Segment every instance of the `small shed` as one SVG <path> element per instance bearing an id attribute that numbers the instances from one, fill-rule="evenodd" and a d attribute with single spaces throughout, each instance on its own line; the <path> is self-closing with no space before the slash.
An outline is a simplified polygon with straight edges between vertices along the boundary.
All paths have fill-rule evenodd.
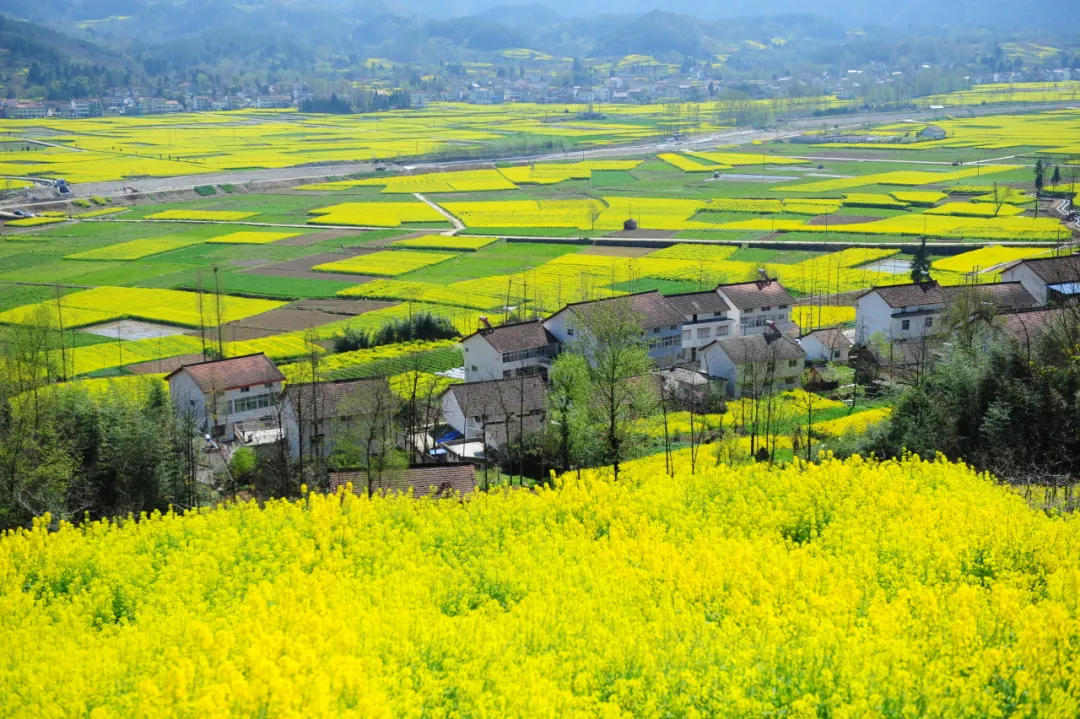
<path id="1" fill-rule="evenodd" d="M 638 229 L 638 225 L 637 221 L 632 218 L 627 218 L 623 224 L 623 231 L 633 231 Z"/>
<path id="2" fill-rule="evenodd" d="M 918 138 L 921 140 L 941 140 L 946 138 L 946 131 L 938 125 L 929 125 L 918 132 Z"/>

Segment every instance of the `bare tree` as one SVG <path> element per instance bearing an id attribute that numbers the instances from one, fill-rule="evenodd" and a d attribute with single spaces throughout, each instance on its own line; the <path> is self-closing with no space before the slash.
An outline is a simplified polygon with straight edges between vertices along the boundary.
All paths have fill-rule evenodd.
<path id="1" fill-rule="evenodd" d="M 1009 196 L 1009 189 L 1000 185 L 996 180 L 993 184 L 992 199 L 995 208 L 994 217 L 998 216 L 1002 208 L 1007 201 Z"/>

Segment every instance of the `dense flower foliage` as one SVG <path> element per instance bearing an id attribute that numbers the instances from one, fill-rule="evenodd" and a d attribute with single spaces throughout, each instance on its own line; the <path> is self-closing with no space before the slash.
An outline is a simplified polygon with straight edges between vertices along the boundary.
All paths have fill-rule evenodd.
<path id="1" fill-rule="evenodd" d="M 695 475 L 684 452 L 676 456 L 676 477 L 665 478 L 662 457 L 627 465 L 618 483 L 601 470 L 563 477 L 558 488 L 479 495 L 466 502 L 314 495 L 303 501 L 243 504 L 183 517 L 167 516 L 47 532 L 48 520 L 0 540 L 0 712 L 5 717 L 316 716 L 565 717 L 679 716 L 898 717 L 1076 716 L 1080 703 L 1076 674 L 1080 628 L 1080 534 L 1075 520 L 1047 518 L 986 477 L 948 462 L 829 460 L 814 466 L 727 468 L 699 458 Z"/>

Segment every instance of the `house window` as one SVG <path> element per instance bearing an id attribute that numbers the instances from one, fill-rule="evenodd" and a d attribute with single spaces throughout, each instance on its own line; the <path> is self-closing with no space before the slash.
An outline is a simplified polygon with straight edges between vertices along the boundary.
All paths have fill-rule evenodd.
<path id="1" fill-rule="evenodd" d="M 504 370 L 503 373 L 503 379 L 507 379 L 511 378 L 513 374 L 512 370 Z"/>
<path id="2" fill-rule="evenodd" d="M 772 310 L 771 306 L 765 306 L 767 307 L 762 307 L 761 310 L 763 312 L 767 312 Z"/>
<path id="3" fill-rule="evenodd" d="M 267 389 L 272 389 L 273 385 L 273 383 L 264 383 L 264 388 Z"/>
<path id="4" fill-rule="evenodd" d="M 574 336 L 574 329 L 572 328 L 568 328 L 567 331 L 567 335 L 570 336 Z"/>
<path id="5" fill-rule="evenodd" d="M 901 325 L 901 330 L 904 331 L 908 331 L 910 327 L 910 320 L 902 320 Z"/>
<path id="6" fill-rule="evenodd" d="M 797 377 L 788 377 L 786 381 L 788 385 L 795 385 L 797 381 Z"/>
<path id="7" fill-rule="evenodd" d="M 755 319 L 754 324 L 755 327 L 762 327 L 766 325 L 767 319 L 764 317 L 759 317 Z"/>
<path id="8" fill-rule="evenodd" d="M 246 393 L 250 391 L 250 387 L 243 387 L 238 390 L 242 393 Z"/>
<path id="9" fill-rule="evenodd" d="M 676 324 L 671 324 L 669 329 L 672 331 L 676 330 L 678 327 L 678 325 Z"/>
<path id="10" fill-rule="evenodd" d="M 790 360 L 789 359 L 788 366 L 789 368 L 793 368 L 797 367 L 798 360 L 794 359 Z"/>
<path id="11" fill-rule="evenodd" d="M 697 338 L 702 339 L 709 338 L 712 332 L 712 328 L 709 327 L 697 328 Z"/>
<path id="12" fill-rule="evenodd" d="M 659 327 L 654 327 L 652 331 L 653 331 L 654 334 L 659 334 L 661 330 L 661 328 Z"/>
<path id="13" fill-rule="evenodd" d="M 688 341 L 691 340 L 691 330 L 689 329 L 684 329 L 682 332 L 682 337 L 684 341 Z"/>
<path id="14" fill-rule="evenodd" d="M 249 412 L 270 407 L 272 395 L 268 393 L 237 399 L 230 402 L 231 408 L 231 412 L 240 413 Z"/>
<path id="15" fill-rule="evenodd" d="M 778 306 L 778 308 L 782 310 L 788 308 L 788 305 L 786 304 L 783 304 Z"/>
<path id="16" fill-rule="evenodd" d="M 715 311 L 713 314 L 714 317 L 724 317 L 724 315 L 723 311 Z"/>
<path id="17" fill-rule="evenodd" d="M 834 350 L 833 349 L 832 354 L 833 359 L 839 359 L 841 355 L 841 354 L 840 350 Z"/>
<path id="18" fill-rule="evenodd" d="M 729 334 L 729 329 L 728 325 L 724 325 L 717 327 L 716 336 L 725 336 Z"/>
<path id="19" fill-rule="evenodd" d="M 933 317 L 926 317 L 924 323 L 926 327 L 931 327 L 933 324 Z"/>

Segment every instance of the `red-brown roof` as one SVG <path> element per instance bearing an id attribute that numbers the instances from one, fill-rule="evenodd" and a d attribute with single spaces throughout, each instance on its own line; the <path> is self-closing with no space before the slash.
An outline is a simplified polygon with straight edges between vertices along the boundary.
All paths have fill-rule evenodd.
<path id="1" fill-rule="evenodd" d="M 604 306 L 608 303 L 616 303 L 639 317 L 643 328 L 650 328 L 673 324 L 681 324 L 684 320 L 683 314 L 670 303 L 666 298 L 656 291 L 649 291 L 640 293 L 600 300 L 581 302 L 569 304 L 556 314 L 569 310 L 586 315 L 593 308 Z"/>
<path id="2" fill-rule="evenodd" d="M 875 292 L 891 307 L 895 308 L 915 306 L 943 304 L 947 300 L 941 287 L 935 281 L 906 284 L 878 287 L 872 288 L 862 296 Z"/>
<path id="3" fill-rule="evenodd" d="M 411 489 L 415 498 L 430 496 L 434 498 L 441 498 L 455 493 L 462 495 L 472 493 L 476 489 L 475 466 L 471 464 L 450 464 L 414 465 L 408 468 L 391 470 L 385 473 L 376 483 L 375 491 L 381 494 L 403 493 Z M 330 490 L 334 492 L 351 481 L 354 494 L 363 495 L 367 493 L 367 474 L 361 471 L 330 472 L 329 479 Z"/>
<path id="4" fill-rule="evenodd" d="M 731 308 L 726 299 L 715 290 L 702 292 L 684 293 L 664 296 L 668 302 L 678 309 L 684 316 L 702 315 L 706 314 L 711 315 L 716 312 L 728 312 Z"/>
<path id="5" fill-rule="evenodd" d="M 465 338 L 466 340 L 478 335 L 486 341 L 497 351 L 502 353 L 528 349 L 538 348 L 559 342 L 539 321 L 530 321 L 521 323 L 509 324 L 490 329 L 482 329 Z"/>
<path id="6" fill-rule="evenodd" d="M 182 372 L 187 373 L 204 393 L 217 392 L 262 384 L 284 381 L 285 377 L 276 366 L 262 353 L 249 355 L 182 366 L 165 377 L 166 381 Z"/>
<path id="7" fill-rule="evenodd" d="M 750 310 L 756 308 L 795 304 L 794 299 L 776 278 L 742 283 L 719 285 L 715 290 L 727 297 L 734 306 L 741 310 Z"/>

